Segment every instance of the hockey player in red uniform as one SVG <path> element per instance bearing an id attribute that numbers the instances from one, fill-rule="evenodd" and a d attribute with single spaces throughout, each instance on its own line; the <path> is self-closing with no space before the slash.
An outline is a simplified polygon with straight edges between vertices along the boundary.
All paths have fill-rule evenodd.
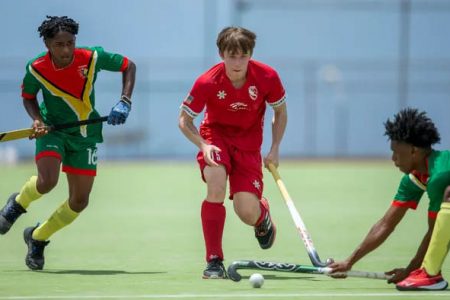
<path id="1" fill-rule="evenodd" d="M 214 66 L 199 77 L 182 104 L 179 119 L 179 126 L 184 135 L 199 148 L 197 158 L 203 179 L 207 186 L 207 194 L 201 206 L 201 217 L 206 250 L 207 266 L 203 273 L 203 278 L 226 278 L 226 273 L 223 264 L 224 256 L 222 248 L 222 238 L 226 213 L 224 203 L 227 180 L 229 184 L 229 198 L 233 200 L 233 206 L 236 213 L 244 223 L 254 227 L 255 235 L 261 248 L 266 249 L 271 247 L 275 239 L 276 229 L 270 215 L 268 202 L 263 196 L 263 181 L 262 166 L 271 163 L 278 167 L 279 155 L 279 148 L 287 123 L 287 112 L 285 100 L 285 91 L 277 72 L 269 66 L 251 59 L 257 35 L 247 29 L 236 27 L 227 27 L 220 32 L 217 39 L 217 45 L 222 62 Z M 262 161 L 261 150 L 266 103 L 274 109 L 274 117 L 272 121 L 272 144 L 269 152 Z M 199 129 L 194 124 L 194 119 L 205 109 L 204 117 Z"/>

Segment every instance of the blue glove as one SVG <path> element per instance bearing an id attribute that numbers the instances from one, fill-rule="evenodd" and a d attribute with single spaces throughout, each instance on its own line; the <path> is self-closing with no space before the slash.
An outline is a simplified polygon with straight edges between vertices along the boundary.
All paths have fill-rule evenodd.
<path id="1" fill-rule="evenodd" d="M 120 100 L 112 109 L 108 117 L 107 124 L 117 125 L 125 123 L 126 120 L 131 110 L 131 105 L 128 103 L 122 100 Z"/>

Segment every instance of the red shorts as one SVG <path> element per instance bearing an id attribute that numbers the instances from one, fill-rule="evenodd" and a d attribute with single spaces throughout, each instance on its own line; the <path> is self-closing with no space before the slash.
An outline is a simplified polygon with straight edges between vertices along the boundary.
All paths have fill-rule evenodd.
<path id="1" fill-rule="evenodd" d="M 214 154 L 214 161 L 220 165 L 224 166 L 229 179 L 229 189 L 230 193 L 229 198 L 233 200 L 233 195 L 238 192 L 249 192 L 255 194 L 260 200 L 263 192 L 263 186 L 262 159 L 260 151 L 243 151 L 222 140 L 215 139 L 212 144 L 218 147 L 223 151 Z M 201 170 L 203 182 L 205 180 L 203 171 L 207 164 L 204 160 L 202 152 L 198 152 L 197 159 Z"/>

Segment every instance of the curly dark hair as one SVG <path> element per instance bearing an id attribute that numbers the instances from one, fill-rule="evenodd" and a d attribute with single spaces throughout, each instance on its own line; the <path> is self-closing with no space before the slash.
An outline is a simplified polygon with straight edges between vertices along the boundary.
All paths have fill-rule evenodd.
<path id="1" fill-rule="evenodd" d="M 421 112 L 414 108 L 405 108 L 395 115 L 392 121 L 389 119 L 384 123 L 385 129 L 385 135 L 392 141 L 404 142 L 420 148 L 429 148 L 434 144 L 439 143 L 440 139 L 440 135 L 432 120 L 428 117 L 424 111 Z"/>
<path id="2" fill-rule="evenodd" d="M 59 16 L 46 16 L 47 19 L 42 22 L 41 26 L 39 26 L 38 31 L 41 37 L 45 40 L 54 37 L 59 31 L 63 31 L 68 32 L 74 35 L 78 34 L 79 24 L 72 19 L 65 16 L 57 17 Z"/>

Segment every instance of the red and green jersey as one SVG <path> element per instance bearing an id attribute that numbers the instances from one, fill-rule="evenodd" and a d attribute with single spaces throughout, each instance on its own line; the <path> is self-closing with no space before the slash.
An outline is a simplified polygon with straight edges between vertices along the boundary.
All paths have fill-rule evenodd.
<path id="1" fill-rule="evenodd" d="M 68 67 L 58 69 L 54 66 L 49 52 L 42 53 L 28 63 L 26 67 L 26 72 L 22 86 L 22 96 L 25 100 L 34 99 L 40 90 L 42 91 L 43 100 L 40 105 L 41 114 L 45 123 L 49 125 L 71 122 L 99 117 L 98 113 L 95 109 L 95 96 L 94 85 L 96 80 L 97 74 L 100 70 L 117 71 L 124 71 L 128 65 L 128 59 L 120 55 L 106 52 L 100 47 L 94 47 L 90 48 L 76 48 L 74 52 L 74 57 L 73 61 Z M 65 134 L 69 134 L 73 137 L 77 137 L 90 140 L 94 142 L 102 142 L 101 123 L 63 130 Z"/>
<path id="2" fill-rule="evenodd" d="M 433 150 L 427 160 L 427 166 L 428 172 L 424 174 L 414 171 L 409 174 L 404 175 L 399 186 L 392 205 L 416 209 L 421 198 L 426 191 L 429 199 L 428 212 L 429 217 L 435 218 L 440 208 L 440 207 L 446 187 L 450 185 L 450 151 L 437 151 Z"/>

